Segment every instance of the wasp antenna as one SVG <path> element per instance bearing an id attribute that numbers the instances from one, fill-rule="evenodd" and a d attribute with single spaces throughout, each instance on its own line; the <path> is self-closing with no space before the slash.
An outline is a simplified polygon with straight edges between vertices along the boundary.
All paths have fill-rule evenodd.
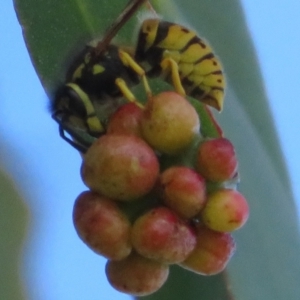
<path id="1" fill-rule="evenodd" d="M 110 26 L 106 32 L 105 36 L 104 37 L 97 45 L 95 49 L 95 55 L 96 57 L 100 55 L 110 43 L 111 41 L 124 24 L 128 21 L 131 17 L 142 4 L 147 1 L 147 4 L 149 4 L 153 10 L 155 10 L 154 9 L 148 0 L 130 0 L 130 1 L 119 16 L 117 18 Z"/>
<path id="2" fill-rule="evenodd" d="M 148 10 L 152 12 L 151 13 L 155 15 L 157 18 L 158 16 L 158 15 L 156 11 L 152 5 L 149 0 L 147 0 L 145 4 Z"/>

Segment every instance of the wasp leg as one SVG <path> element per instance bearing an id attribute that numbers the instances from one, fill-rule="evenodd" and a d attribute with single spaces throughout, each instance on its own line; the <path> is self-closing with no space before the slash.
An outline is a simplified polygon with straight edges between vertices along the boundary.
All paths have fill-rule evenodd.
<path id="1" fill-rule="evenodd" d="M 186 96 L 186 94 L 185 90 L 182 85 L 179 73 L 179 70 L 177 62 L 171 58 L 166 58 L 162 60 L 161 65 L 160 63 L 163 73 L 168 74 L 170 71 L 171 75 L 171 79 L 174 87 L 177 93 L 183 96 Z"/>
<path id="2" fill-rule="evenodd" d="M 59 123 L 59 133 L 61 138 L 63 139 L 73 147 L 80 152 L 84 154 L 86 153 L 90 145 L 77 141 L 77 139 L 75 140 L 73 140 L 65 135 L 65 132 L 68 132 L 61 123 L 60 125 Z M 72 135 L 74 136 L 74 131 L 72 131 Z"/>
<path id="3" fill-rule="evenodd" d="M 148 99 L 152 97 L 152 92 L 149 85 L 146 75 L 146 74 L 143 68 L 139 66 L 137 62 L 126 52 L 122 50 L 119 50 L 119 56 L 122 62 L 125 66 L 129 67 L 141 77 L 147 96 Z"/>
<path id="4" fill-rule="evenodd" d="M 83 138 L 82 130 L 78 129 L 73 126 L 68 124 L 69 115 L 62 114 L 62 113 L 58 111 L 52 114 L 52 118 L 59 124 L 59 131 L 60 137 L 81 153 L 85 153 L 96 138 L 90 136 L 85 133 L 85 138 L 84 136 Z M 72 138 L 68 137 L 65 133 L 67 132 Z M 89 138 L 86 137 L 87 135 Z"/>
<path id="5" fill-rule="evenodd" d="M 118 87 L 123 95 L 129 102 L 133 102 L 134 103 L 141 108 L 145 107 L 140 103 L 138 101 L 127 85 L 125 81 L 121 78 L 117 78 L 115 81 L 115 83 Z"/>

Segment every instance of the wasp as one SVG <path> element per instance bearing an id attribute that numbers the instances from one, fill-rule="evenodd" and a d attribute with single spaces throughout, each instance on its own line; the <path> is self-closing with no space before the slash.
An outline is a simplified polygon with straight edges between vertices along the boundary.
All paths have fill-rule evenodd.
<path id="1" fill-rule="evenodd" d="M 143 22 L 139 33 L 136 47 L 132 55 L 124 48 L 111 44 L 111 40 L 122 26 L 145 0 L 132 0 L 112 25 L 104 37 L 95 47 L 87 46 L 74 62 L 68 71 L 65 84 L 58 89 L 52 107 L 52 116 L 59 124 L 60 136 L 82 153 L 86 151 L 95 139 L 105 133 L 105 127 L 99 118 L 97 106 L 105 102 L 116 108 L 116 98 L 122 96 L 128 100 L 140 105 L 131 91 L 131 87 L 142 81 L 147 95 L 151 98 L 151 91 L 147 80 L 147 76 L 152 77 L 162 76 L 166 81 L 171 82 L 177 92 L 182 95 L 188 95 L 221 111 L 223 104 L 225 81 L 221 65 L 209 45 L 197 36 L 196 32 L 177 24 L 156 19 L 148 19 Z M 70 138 L 66 136 L 65 132 L 69 134 Z"/>

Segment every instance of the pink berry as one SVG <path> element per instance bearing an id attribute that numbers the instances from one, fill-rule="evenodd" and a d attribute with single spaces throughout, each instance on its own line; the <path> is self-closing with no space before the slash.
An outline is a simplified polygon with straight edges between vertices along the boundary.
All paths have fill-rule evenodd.
<path id="1" fill-rule="evenodd" d="M 130 233 L 131 226 L 129 221 L 125 215 L 121 211 L 116 204 L 116 203 L 111 200 L 93 192 L 87 191 L 79 195 L 75 202 L 73 210 L 73 219 L 74 225 L 79 236 L 93 251 L 104 256 L 109 259 L 118 260 L 122 259 L 128 256 L 131 252 Z"/>
<path id="2" fill-rule="evenodd" d="M 188 257 L 185 261 L 180 264 L 182 267 L 189 270 L 202 275 L 213 275 L 219 273 L 223 271 L 230 259 L 234 253 L 235 249 L 235 243 L 233 237 L 228 233 L 216 232 L 207 228 L 198 226 L 200 227 L 197 230 L 197 243 L 192 253 Z"/>
<path id="3" fill-rule="evenodd" d="M 145 296 L 153 293 L 159 289 L 164 284 L 168 277 L 169 271 L 169 267 L 166 265 L 146 258 L 139 255 L 133 252 L 131 255 L 123 260 L 119 261 L 108 261 L 106 265 L 106 272 L 107 278 L 111 285 L 117 290 L 121 292 L 136 296 Z"/>
<path id="4" fill-rule="evenodd" d="M 159 169 L 159 165 L 158 160 L 154 152 L 144 141 L 137 137 L 132 135 L 104 135 L 97 140 L 88 150 L 84 158 L 81 170 L 82 178 L 84 182 L 90 189 L 115 200 L 128 201 L 134 200 L 147 194 L 153 187 L 158 177 Z"/>
<path id="5" fill-rule="evenodd" d="M 134 103 L 126 103 L 117 110 L 111 117 L 108 124 L 107 129 L 107 134 L 132 134 L 141 137 L 141 133 L 140 122 L 143 114 L 143 110 Z"/>
<path id="6" fill-rule="evenodd" d="M 190 219 L 197 215 L 203 207 L 206 201 L 206 186 L 204 178 L 199 174 L 193 170 L 187 167 L 171 167 L 163 172 L 160 177 L 160 183 L 162 187 L 162 196 L 165 204 L 173 210 L 179 215 L 184 218 Z"/>
<path id="7" fill-rule="evenodd" d="M 237 160 L 235 153 L 234 147 L 230 141 L 224 138 L 217 138 L 215 139 L 207 140 L 200 144 L 198 151 L 197 158 L 197 168 L 200 173 L 208 180 L 216 182 L 220 182 L 228 180 L 232 178 L 236 174 L 238 165 Z"/>
<path id="8" fill-rule="evenodd" d="M 169 209 L 164 207 L 157 207 L 147 212 L 136 220 L 132 227 L 131 240 L 134 248 L 140 255 L 165 263 L 177 263 L 184 260 L 190 253 L 193 250 L 196 243 L 196 238 L 193 229 L 184 222 L 173 212 Z"/>

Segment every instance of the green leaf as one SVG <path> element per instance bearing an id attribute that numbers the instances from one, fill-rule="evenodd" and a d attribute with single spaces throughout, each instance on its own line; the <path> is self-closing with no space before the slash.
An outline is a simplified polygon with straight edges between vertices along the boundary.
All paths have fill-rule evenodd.
<path id="1" fill-rule="evenodd" d="M 228 83 L 224 112 L 217 116 L 227 137 L 231 139 L 236 147 L 240 163 L 241 184 L 239 189 L 248 199 L 251 212 L 250 218 L 246 226 L 235 234 L 238 249 L 225 274 L 212 277 L 201 277 L 176 267 L 172 268 L 172 273 L 167 283 L 160 291 L 142 299 L 187 300 L 199 299 L 210 300 L 242 299 L 247 300 L 260 299 L 269 300 L 280 299 L 298 300 L 300 292 L 298 281 L 300 277 L 299 259 L 300 243 L 296 213 L 287 172 L 263 87 L 261 76 L 254 49 L 245 22 L 240 2 L 236 0 L 208 1 L 204 0 L 192 1 L 177 1 L 181 14 L 172 1 L 162 0 L 153 2 L 161 15 L 168 20 L 187 24 L 194 28 L 208 40 L 223 63 Z M 65 69 L 68 64 L 68 58 L 86 42 L 102 34 L 118 14 L 127 1 L 57 0 L 16 0 L 15 4 L 24 32 L 29 51 L 36 69 L 47 92 L 51 96 L 57 85 L 63 82 Z M 125 41 L 129 43 L 135 19 L 118 35 Z"/>

